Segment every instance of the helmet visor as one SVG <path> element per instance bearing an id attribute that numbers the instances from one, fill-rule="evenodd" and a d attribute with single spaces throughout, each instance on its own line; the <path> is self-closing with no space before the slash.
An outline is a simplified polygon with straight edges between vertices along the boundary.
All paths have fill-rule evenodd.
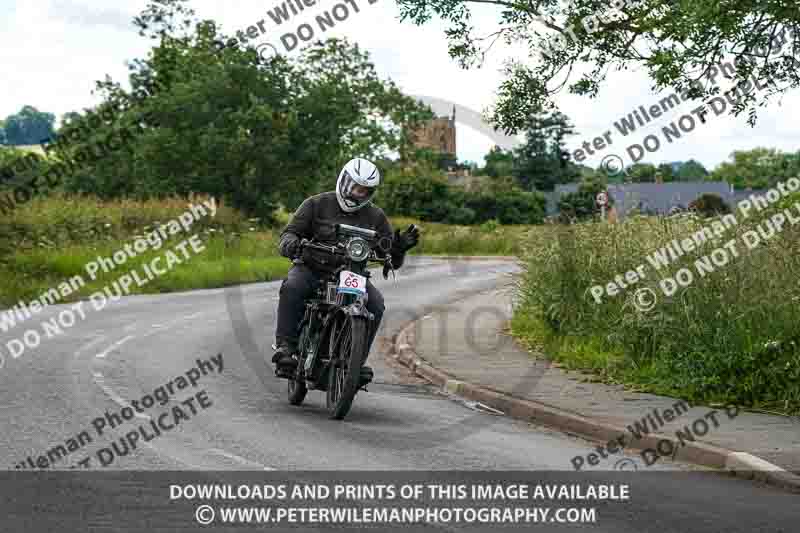
<path id="1" fill-rule="evenodd" d="M 356 182 L 347 171 L 344 171 L 343 178 L 340 185 L 340 194 L 347 205 L 351 207 L 357 207 L 368 203 L 376 193 L 376 187 L 366 187 Z"/>

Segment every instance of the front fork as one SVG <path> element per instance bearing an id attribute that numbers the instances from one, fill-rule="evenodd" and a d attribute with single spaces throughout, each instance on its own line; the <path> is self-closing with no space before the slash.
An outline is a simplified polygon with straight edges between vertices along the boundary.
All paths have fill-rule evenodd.
<path id="1" fill-rule="evenodd" d="M 304 316 L 300 326 L 300 335 L 298 344 L 300 361 L 304 368 L 304 375 L 307 377 L 312 375 L 316 357 L 320 350 L 319 344 L 321 339 L 320 334 L 328 323 L 322 318 L 316 316 L 318 309 L 313 307 L 306 307 Z M 375 315 L 367 310 L 368 293 L 354 297 L 345 293 L 341 308 L 328 316 L 332 317 L 339 313 L 352 317 L 363 317 L 369 326 L 367 332 L 367 341 L 372 338 L 372 329 L 374 325 Z M 368 354 L 364 354 L 365 361 Z"/>

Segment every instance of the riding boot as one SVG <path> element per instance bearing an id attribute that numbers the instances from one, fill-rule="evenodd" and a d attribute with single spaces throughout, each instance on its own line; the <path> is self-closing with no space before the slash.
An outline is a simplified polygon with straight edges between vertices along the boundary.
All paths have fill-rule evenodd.
<path id="1" fill-rule="evenodd" d="M 272 362 L 276 364 L 276 375 L 280 377 L 291 377 L 294 373 L 298 364 L 297 359 L 292 355 L 297 354 L 298 350 L 296 343 L 280 338 L 276 344 L 277 348 L 272 358 Z"/>
<path id="2" fill-rule="evenodd" d="M 368 357 L 374 340 L 377 333 L 377 327 L 372 327 L 368 339 L 367 347 L 364 360 L 364 363 L 361 368 L 360 375 L 360 386 L 364 386 L 372 381 L 374 377 L 373 369 L 365 364 Z"/>

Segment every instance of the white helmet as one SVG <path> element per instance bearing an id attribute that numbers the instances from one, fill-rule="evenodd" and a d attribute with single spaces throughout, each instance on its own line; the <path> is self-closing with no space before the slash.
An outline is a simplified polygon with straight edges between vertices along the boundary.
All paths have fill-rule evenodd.
<path id="1" fill-rule="evenodd" d="M 356 158 L 347 162 L 341 171 L 338 178 L 336 186 L 336 194 L 338 202 L 342 210 L 346 212 L 355 212 L 370 203 L 376 192 L 381 180 L 380 172 L 376 166 L 371 162 L 362 158 Z M 353 189 L 355 185 L 360 185 L 369 189 L 369 193 L 364 197 L 358 197 L 353 194 Z"/>

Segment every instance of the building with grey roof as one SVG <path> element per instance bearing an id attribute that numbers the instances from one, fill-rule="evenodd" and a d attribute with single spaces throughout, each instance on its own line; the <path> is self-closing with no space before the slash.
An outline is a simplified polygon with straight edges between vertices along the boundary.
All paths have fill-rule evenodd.
<path id="1" fill-rule="evenodd" d="M 689 204 L 705 193 L 710 193 L 718 195 L 733 209 L 737 203 L 752 195 L 759 196 L 767 191 L 760 190 L 734 191 L 733 186 L 727 182 L 715 181 L 694 182 L 642 183 L 609 184 L 607 189 L 617 213 L 618 218 L 623 218 L 630 211 L 636 209 L 643 213 L 650 214 L 667 215 L 673 207 L 688 208 Z M 545 193 L 547 204 L 547 216 L 552 216 L 558 214 L 558 200 L 565 194 L 577 192 L 579 184 L 575 183 L 557 185 L 554 191 Z"/>

